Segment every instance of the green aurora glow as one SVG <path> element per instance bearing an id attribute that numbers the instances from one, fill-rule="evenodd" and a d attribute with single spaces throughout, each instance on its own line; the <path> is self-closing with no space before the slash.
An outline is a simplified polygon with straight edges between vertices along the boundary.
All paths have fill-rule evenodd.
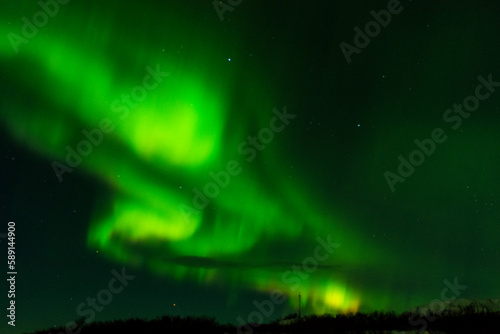
<path id="1" fill-rule="evenodd" d="M 142 52 L 147 46 L 134 45 L 135 52 L 115 41 L 117 52 L 135 60 L 137 66 L 122 74 L 106 52 L 106 44 L 115 42 L 103 38 L 93 48 L 92 57 L 88 58 L 88 45 L 95 41 L 95 36 L 77 39 L 56 34 L 44 33 L 30 41 L 28 46 L 21 43 L 23 64 L 29 64 L 50 85 L 32 81 L 31 71 L 25 71 L 26 78 L 16 78 L 20 84 L 32 87 L 40 99 L 53 101 L 58 107 L 54 110 L 43 108 L 36 110 L 14 108 L 4 117 L 15 138 L 65 165 L 66 145 L 75 149 L 78 142 L 85 139 L 81 131 L 97 128 L 103 119 L 110 119 L 112 130 L 78 167 L 106 181 L 116 192 L 108 212 L 95 215 L 89 230 L 88 245 L 113 260 L 145 266 L 156 272 L 172 276 L 179 280 L 187 278 L 203 283 L 220 283 L 271 292 L 275 289 L 294 295 L 299 291 L 315 312 L 338 311 L 356 311 L 363 296 L 361 288 L 349 285 L 341 275 L 321 271 L 321 267 L 360 265 L 357 255 L 367 244 L 350 235 L 340 216 L 329 216 L 309 201 L 299 181 L 282 180 L 280 149 L 271 142 L 260 154 L 268 156 L 273 167 L 261 182 L 254 164 L 238 153 L 238 146 L 252 131 L 243 117 L 228 123 L 229 102 L 233 96 L 237 70 L 216 73 L 217 85 L 213 83 L 214 70 L 209 67 L 212 51 L 209 35 L 206 44 L 197 45 L 192 57 L 180 65 L 173 54 L 166 52 L 160 57 L 148 57 Z M 198 211 L 188 222 L 179 208 L 181 204 L 193 207 L 194 192 L 179 192 L 175 185 L 183 179 L 201 189 L 210 180 L 208 172 L 224 170 L 227 163 L 236 159 L 242 169 L 203 211 Z M 300 276 L 300 288 L 281 276 L 292 263 L 301 263 L 306 256 L 302 249 L 309 249 L 312 257 L 316 237 L 325 238 L 333 233 L 334 241 L 342 244 L 340 251 L 327 260 L 313 276 Z M 256 121 L 254 129 L 266 128 L 273 116 L 270 91 L 263 88 L 264 79 L 245 73 L 247 80 L 246 101 L 256 101 L 248 107 Z M 147 75 L 146 65 L 154 69 L 158 65 L 164 71 L 176 69 L 132 109 L 121 103 L 112 106 L 113 102 L 142 82 L 142 76 Z M 275 258 L 271 255 L 278 244 L 290 244 L 299 238 L 306 240 L 299 253 L 291 249 Z M 3 58 L 17 66 L 17 59 L 9 45 L 2 45 Z M 181 260 L 188 257 L 210 260 L 211 265 L 189 265 Z M 370 264 L 383 255 L 378 251 L 363 260 Z M 266 184 L 270 180 L 277 180 L 275 185 Z M 63 178 L 71 177 L 70 173 L 62 174 Z"/>
<path id="2" fill-rule="evenodd" d="M 403 264 L 409 259 L 391 247 L 359 233 L 359 225 L 353 224 L 348 210 L 317 196 L 308 181 L 310 175 L 290 172 L 282 141 L 300 116 L 290 121 L 254 159 L 238 151 L 239 145 L 266 127 L 274 116 L 273 109 L 299 115 L 293 106 L 278 100 L 261 69 L 243 67 L 217 49 L 220 39 L 215 31 L 198 29 L 195 36 L 183 16 L 170 15 L 162 23 L 162 31 L 152 31 L 146 21 L 119 32 L 109 12 L 89 11 L 83 16 L 79 16 L 79 5 L 73 4 L 60 8 L 64 13 L 50 21 L 51 26 L 21 46 L 17 55 L 6 38 L 0 41 L 0 58 L 9 70 L 5 74 L 11 85 L 27 92 L 30 97 L 14 96 L 4 101 L 2 117 L 12 137 L 47 158 L 65 164 L 67 146 L 74 148 L 85 138 L 81 131 L 98 128 L 103 119 L 109 119 L 111 129 L 72 172 L 62 174 L 63 179 L 76 177 L 77 172 L 84 172 L 106 183 L 112 193 L 95 206 L 87 237 L 88 247 L 115 262 L 146 268 L 157 274 L 206 285 L 223 286 L 236 292 L 242 289 L 267 293 L 279 289 L 289 296 L 301 293 L 305 305 L 315 313 L 383 309 L 400 309 L 423 302 L 419 294 L 405 295 L 398 282 L 420 276 L 418 266 L 407 270 L 387 269 L 388 264 Z M 179 207 L 193 207 L 194 188 L 201 190 L 211 181 L 210 173 L 223 171 L 232 160 L 242 169 L 203 209 L 185 213 Z M 330 237 L 339 247 L 311 273 L 306 273 L 303 279 L 284 279 L 284 273 L 314 254 L 318 238 L 325 240 Z M 117 100 L 142 83 L 148 67 L 170 73 L 133 108 Z M 369 157 L 372 165 L 385 155 L 392 138 L 380 136 L 370 146 Z M 443 273 L 439 260 L 428 260 L 427 270 Z M 13 28 L 0 20 L 0 31 L 4 36 Z M 193 40 L 185 54 L 179 55 L 178 46 Z M 165 34 L 167 41 L 166 49 L 153 43 Z M 413 132 L 421 137 L 421 129 L 433 129 L 430 121 Z M 292 308 L 298 304 L 295 298 L 288 298 Z M 447 152 L 438 159 L 452 160 Z M 368 188 L 383 178 L 378 173 L 375 180 Z M 27 6 L 26 11 L 31 12 L 37 8 Z"/>

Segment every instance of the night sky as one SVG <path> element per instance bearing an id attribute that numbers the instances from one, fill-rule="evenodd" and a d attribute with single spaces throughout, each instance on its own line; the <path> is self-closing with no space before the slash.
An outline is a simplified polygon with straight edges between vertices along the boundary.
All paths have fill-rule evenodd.
<path id="1" fill-rule="evenodd" d="M 139 317 L 152 319 L 164 314 L 214 317 L 221 322 L 255 321 L 259 305 L 272 305 L 272 311 L 259 313 L 266 322 L 297 311 L 300 292 L 302 314 L 390 311 L 400 312 L 441 299 L 446 280 L 464 286 L 459 298 L 498 298 L 500 285 L 500 54 L 498 9 L 486 1 L 381 1 L 366 3 L 359 1 L 233 1 L 215 5 L 210 1 L 62 1 L 44 1 L 48 16 L 36 1 L 1 2 L 0 9 L 1 172 L 0 232 L 7 233 L 8 221 L 16 222 L 16 327 L 7 326 L 7 239 L 0 233 L 2 267 L 1 333 L 18 333 L 60 326 L 84 316 L 87 322 Z M 98 298 L 94 310 L 86 298 Z"/>

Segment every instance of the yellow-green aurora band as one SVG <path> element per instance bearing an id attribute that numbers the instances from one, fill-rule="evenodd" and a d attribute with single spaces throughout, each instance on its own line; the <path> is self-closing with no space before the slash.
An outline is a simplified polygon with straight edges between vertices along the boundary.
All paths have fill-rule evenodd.
<path id="1" fill-rule="evenodd" d="M 380 307 L 394 301 L 383 290 L 367 285 L 351 282 L 353 268 L 373 268 L 383 259 L 390 262 L 394 256 L 357 237 L 338 207 L 323 207 L 312 190 L 307 188 L 307 175 L 295 175 L 290 172 L 282 146 L 294 121 L 290 121 L 261 151 L 254 148 L 254 158 L 247 139 L 268 126 L 278 111 L 282 113 L 286 101 L 278 101 L 258 68 L 242 68 L 217 49 L 220 36 L 201 27 L 196 29 L 179 16 L 163 14 L 161 24 L 138 21 L 133 27 L 123 26 L 118 17 L 109 17 L 113 11 L 85 11 L 81 4 L 69 2 L 32 38 L 13 47 L 10 38 L 2 38 L 0 44 L 2 67 L 10 83 L 20 94 L 2 100 L 2 118 L 13 137 L 46 157 L 48 165 L 56 161 L 63 182 L 77 177 L 75 171 L 88 173 L 106 184 L 112 194 L 109 206 L 96 208 L 88 232 L 88 247 L 115 261 L 148 268 L 153 271 L 177 279 L 260 291 L 266 293 L 278 289 L 290 297 L 301 293 L 305 305 L 316 313 L 357 311 L 361 305 Z M 203 209 L 196 208 L 197 193 L 213 180 L 209 173 L 226 171 L 232 161 L 238 170 Z M 79 147 L 91 151 L 71 168 L 66 160 L 69 147 L 77 152 L 79 143 L 88 139 L 83 130 L 96 141 L 92 147 Z M 0 35 L 21 34 L 21 23 L 0 22 Z M 331 254 L 322 250 L 316 258 L 317 238 L 341 244 Z M 147 92 L 141 101 L 124 102 L 138 85 L 152 88 L 144 90 L 136 89 L 135 94 Z M 300 114 L 291 105 L 287 105 L 288 114 Z M 26 15 L 41 9 L 27 6 Z M 297 298 L 290 298 L 289 303 L 296 306 Z M 179 208 L 193 208 L 187 214 Z M 294 272 L 302 263 L 307 267 Z M 151 73 L 157 72 L 156 82 Z M 63 165 L 74 171 L 61 169 Z"/>

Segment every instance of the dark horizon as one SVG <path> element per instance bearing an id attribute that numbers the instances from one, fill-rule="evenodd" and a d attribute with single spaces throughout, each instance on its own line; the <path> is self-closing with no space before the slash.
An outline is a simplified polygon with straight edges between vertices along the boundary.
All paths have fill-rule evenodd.
<path id="1" fill-rule="evenodd" d="M 403 333 L 419 333 L 423 331 L 429 332 L 450 333 L 458 332 L 462 333 L 495 332 L 498 328 L 498 322 L 500 318 L 500 299 L 495 302 L 494 308 L 486 302 L 470 302 L 443 309 L 407 312 L 396 314 L 392 312 L 381 312 L 331 315 L 327 314 L 302 316 L 296 313 L 290 314 L 278 320 L 262 322 L 240 322 L 236 324 L 222 324 L 214 318 L 207 317 L 173 316 L 163 316 L 152 319 L 117 319 L 111 322 L 99 322 L 86 324 L 84 318 L 78 319 L 73 327 L 63 327 L 56 329 L 25 334 L 45 334 L 78 332 L 83 334 L 90 333 L 97 334 L 112 331 L 122 333 L 141 333 L 145 331 L 155 332 L 166 330 L 172 333 L 181 333 L 199 331 L 206 333 L 304 333 L 305 330 L 316 333 L 352 333 L 352 331 L 369 331 L 373 333 L 383 333 L 403 330 Z"/>

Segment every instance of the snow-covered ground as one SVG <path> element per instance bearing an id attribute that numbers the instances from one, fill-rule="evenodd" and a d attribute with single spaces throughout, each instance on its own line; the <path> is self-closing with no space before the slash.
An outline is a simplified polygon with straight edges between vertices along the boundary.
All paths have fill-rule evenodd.
<path id="1" fill-rule="evenodd" d="M 425 315 L 429 313 L 429 311 L 440 314 L 454 314 L 459 313 L 464 310 L 468 309 L 472 310 L 477 313 L 484 312 L 489 312 L 491 313 L 500 312 L 500 299 L 489 299 L 477 300 L 471 299 L 462 298 L 452 301 L 436 303 L 431 303 L 426 305 L 415 307 L 409 312 L 416 313 L 420 315 Z"/>

